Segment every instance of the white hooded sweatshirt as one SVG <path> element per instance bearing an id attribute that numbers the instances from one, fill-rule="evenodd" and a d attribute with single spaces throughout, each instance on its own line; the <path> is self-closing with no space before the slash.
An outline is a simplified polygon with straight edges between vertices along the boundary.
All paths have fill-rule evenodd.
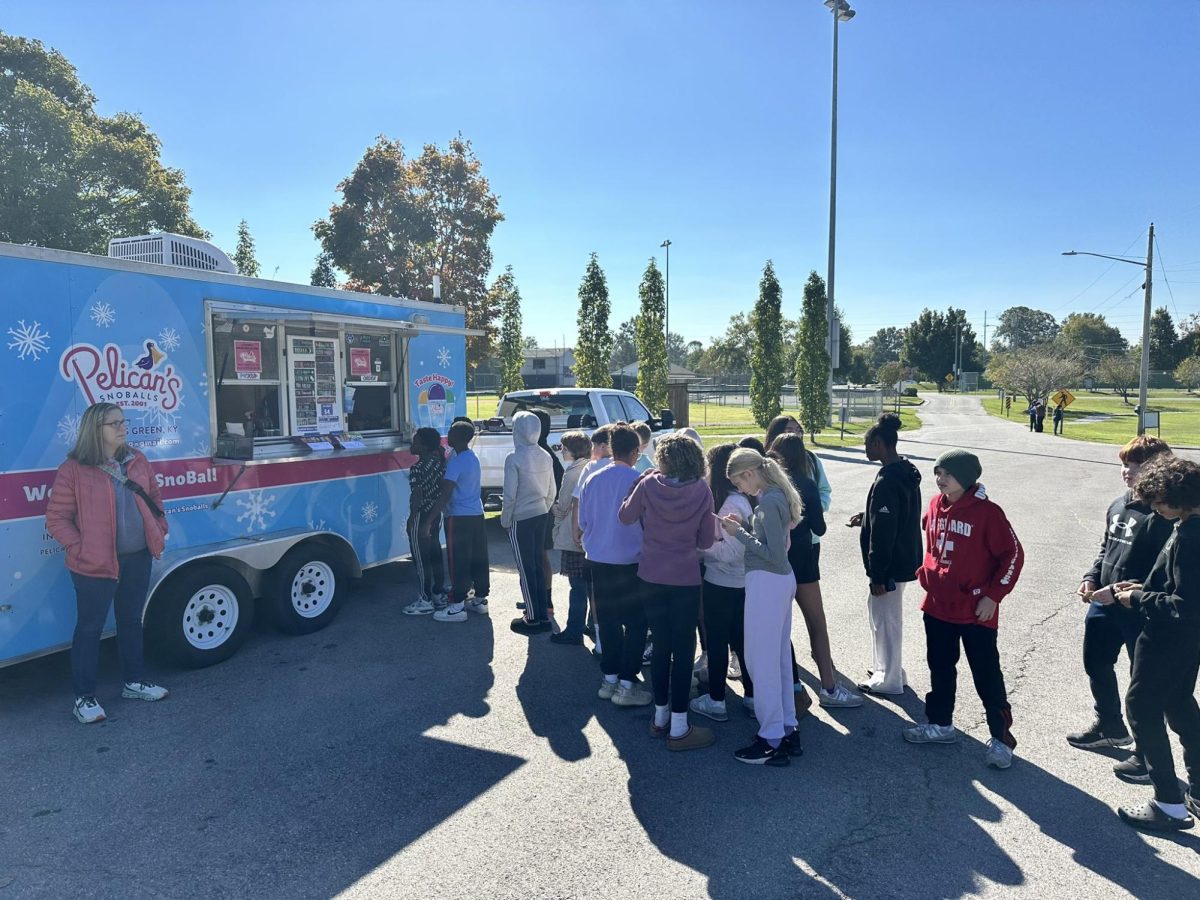
<path id="1" fill-rule="evenodd" d="M 538 443 L 542 425 L 536 415 L 525 410 L 516 414 L 513 420 L 514 451 L 507 455 L 504 465 L 503 502 L 501 521 L 502 527 L 509 528 L 516 522 L 547 514 L 555 501 L 556 493 L 552 458 Z"/>

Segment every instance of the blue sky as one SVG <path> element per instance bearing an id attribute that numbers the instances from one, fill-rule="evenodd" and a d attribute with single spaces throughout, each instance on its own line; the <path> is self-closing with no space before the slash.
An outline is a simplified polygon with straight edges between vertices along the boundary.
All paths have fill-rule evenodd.
<path id="1" fill-rule="evenodd" d="M 0 28 L 60 48 L 99 97 L 101 111 L 137 111 L 163 141 L 165 162 L 185 170 L 197 220 L 231 250 L 240 218 L 248 219 L 266 275 L 306 283 L 318 248 L 309 227 L 337 197 L 335 189 L 379 133 L 400 139 L 413 151 L 461 132 L 472 140 L 506 217 L 493 239 L 496 267 L 512 264 L 525 300 L 524 328 L 547 344 L 573 340 L 576 291 L 590 252 L 596 251 L 608 277 L 615 322 L 635 313 L 641 272 L 664 238 L 671 238 L 671 325 L 689 341 L 721 333 L 731 313 L 751 308 L 765 259 L 773 259 L 783 285 L 786 314 L 797 316 L 808 270 L 826 271 L 828 212 L 831 17 L 819 0 L 525 0 L 442 2 L 216 2 L 199 4 L 55 3 L 10 5 Z M 1146 225 L 1154 220 L 1174 301 L 1156 265 L 1155 300 L 1178 318 L 1200 310 L 1200 4 L 1194 0 L 1042 0 L 970 0 L 956 4 L 857 0 L 857 17 L 840 29 L 837 299 L 858 341 L 885 325 L 907 325 L 923 307 L 965 307 L 978 331 L 1008 306 L 1023 304 L 1054 312 L 1101 311 L 1132 339 L 1140 332 L 1140 278 L 1135 267 L 1060 254 L 1065 249 L 1144 256 Z"/>

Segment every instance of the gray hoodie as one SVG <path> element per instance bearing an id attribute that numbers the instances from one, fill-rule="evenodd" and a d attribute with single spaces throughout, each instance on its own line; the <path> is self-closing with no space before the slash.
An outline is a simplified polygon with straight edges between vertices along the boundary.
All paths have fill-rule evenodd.
<path id="1" fill-rule="evenodd" d="M 783 575 L 793 572 L 787 554 L 791 527 L 789 506 L 786 496 L 777 487 L 770 487 L 760 497 L 750 521 L 751 531 L 741 528 L 734 535 L 745 547 L 744 564 L 746 572 L 758 570 Z"/>
<path id="2" fill-rule="evenodd" d="M 515 448 L 505 459 L 501 521 L 502 527 L 509 528 L 516 522 L 547 514 L 554 503 L 556 492 L 552 459 L 544 449 L 538 446 L 541 429 L 539 418 L 531 412 L 521 411 L 513 418 L 513 436 Z"/>

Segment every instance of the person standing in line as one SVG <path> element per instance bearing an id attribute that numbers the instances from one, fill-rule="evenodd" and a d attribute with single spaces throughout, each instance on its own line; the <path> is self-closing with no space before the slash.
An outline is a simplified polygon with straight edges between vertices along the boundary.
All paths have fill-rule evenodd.
<path id="1" fill-rule="evenodd" d="M 624 524 L 642 523 L 643 549 L 638 569 L 646 615 L 651 628 L 653 647 L 651 670 L 655 708 L 650 730 L 653 736 L 666 736 L 669 750 L 682 751 L 710 746 L 715 740 L 712 730 L 687 723 L 701 588 L 700 564 L 696 551 L 708 549 L 714 541 L 713 497 L 705 479 L 705 460 L 699 444 L 680 432 L 659 439 L 655 455 L 656 467 L 640 477 L 621 506 L 619 516 Z"/>
<path id="2" fill-rule="evenodd" d="M 1053 431 L 1054 435 L 1061 435 L 1063 430 L 1065 411 L 1065 407 L 1064 403 L 1060 402 L 1055 407 L 1053 413 Z"/>
<path id="3" fill-rule="evenodd" d="M 490 572 L 484 512 L 481 494 L 481 467 L 478 459 L 469 445 L 476 433 L 472 423 L 455 421 L 450 427 L 447 440 L 452 452 L 444 470 L 440 496 L 420 531 L 426 539 L 432 537 L 432 524 L 446 514 L 447 553 L 452 585 L 448 606 L 433 612 L 433 619 L 440 622 L 461 623 L 467 620 L 469 612 L 485 615 L 489 613 Z"/>
<path id="4" fill-rule="evenodd" d="M 424 528 L 427 518 L 437 504 L 445 470 L 445 461 L 440 434 L 430 426 L 416 429 L 411 442 L 411 449 L 419 458 L 409 471 L 410 493 L 410 514 L 407 522 L 411 556 L 415 564 L 420 592 L 419 597 L 402 610 L 407 615 L 428 615 L 449 604 L 444 592 L 445 572 L 440 538 L 442 527 L 441 521 L 429 522 L 428 535 Z"/>
<path id="5" fill-rule="evenodd" d="M 826 708 L 853 708 L 863 705 L 863 697 L 837 683 L 820 586 L 819 545 L 811 538 L 825 534 L 826 526 L 817 484 L 812 477 L 815 473 L 815 456 L 805 448 L 802 437 L 796 433 L 784 432 L 775 437 L 767 456 L 777 461 L 787 474 L 802 501 L 803 516 L 791 531 L 788 556 L 796 582 L 795 597 L 804 619 L 810 640 L 811 656 L 817 664 L 821 686 L 818 691 L 818 702 Z M 804 688 L 799 679 L 799 666 L 794 664 L 794 694 L 804 693 Z M 798 713 L 812 703 L 805 694 L 805 701 L 797 707 Z"/>
<path id="6" fill-rule="evenodd" d="M 1142 629 L 1142 617 L 1114 601 L 1116 584 L 1123 581 L 1143 582 L 1173 530 L 1173 523 L 1155 514 L 1149 503 L 1134 490 L 1141 468 L 1154 457 L 1171 452 L 1167 444 L 1158 438 L 1143 435 L 1132 439 L 1119 452 L 1126 490 L 1110 504 L 1105 520 L 1105 528 L 1098 555 L 1079 586 L 1078 594 L 1088 606 L 1083 637 L 1083 664 L 1094 700 L 1095 718 L 1091 727 L 1065 736 L 1068 743 L 1080 749 L 1133 746 L 1133 739 L 1124 723 L 1121 698 L 1114 669 L 1122 647 L 1126 649 L 1132 671 L 1136 641 Z M 1113 769 L 1120 779 L 1136 783 L 1150 783 L 1139 753 L 1116 765 Z"/>
<path id="7" fill-rule="evenodd" d="M 118 647 L 124 682 L 122 698 L 155 701 L 168 697 L 168 690 L 145 679 L 142 616 L 147 599 L 152 560 L 162 555 L 168 530 L 157 483 L 146 457 L 126 444 L 126 420 L 121 406 L 104 402 L 90 405 L 82 415 L 75 445 L 57 471 L 46 513 L 46 530 L 62 546 L 76 594 L 77 616 L 70 653 L 74 701 L 73 712 L 79 723 L 90 724 L 107 718 L 95 696 L 101 634 L 110 608 L 115 605 Z"/>
<path id="8" fill-rule="evenodd" d="M 828 512 L 831 505 L 832 489 L 821 459 L 814 453 L 806 448 L 812 472 L 810 477 L 816 482 L 823 512 Z M 767 427 L 765 446 L 769 450 L 777 438 L 783 434 L 794 434 L 804 439 L 804 429 L 795 417 L 788 415 L 781 415 L 772 420 Z M 812 543 L 819 545 L 821 536 L 814 534 Z"/>
<path id="9" fill-rule="evenodd" d="M 912 743 L 955 743 L 959 737 L 952 724 L 960 646 L 965 649 L 974 682 L 985 711 L 990 737 L 986 747 L 985 762 L 991 768 L 1009 769 L 1017 742 L 1011 731 L 1012 719 L 997 647 L 998 611 L 1000 602 L 1014 589 L 1023 565 L 1024 551 L 1002 509 L 988 498 L 978 482 L 982 470 L 978 458 L 964 449 L 952 449 L 941 454 L 935 462 L 935 476 L 940 493 L 932 499 L 925 516 L 926 551 L 918 578 L 926 593 L 922 604 L 931 687 L 925 701 L 927 722 L 903 730 L 904 739 Z"/>
<path id="10" fill-rule="evenodd" d="M 553 533 L 554 545 L 560 552 L 560 573 L 568 578 L 570 587 L 567 625 L 561 632 L 551 634 L 551 642 L 566 645 L 582 645 L 588 606 L 588 584 L 587 561 L 580 543 L 575 538 L 572 518 L 574 489 L 591 454 L 591 441 L 584 431 L 574 430 L 563 434 L 561 440 L 564 458 L 567 464 L 552 512 L 554 519 Z"/>
<path id="11" fill-rule="evenodd" d="M 750 521 L 744 523 L 731 514 L 720 521 L 726 533 L 743 544 L 745 551 L 746 591 L 744 665 L 755 683 L 755 715 L 760 725 L 754 742 L 734 752 L 735 758 L 747 764 L 784 766 L 803 752 L 796 732 L 797 720 L 793 691 L 793 670 L 791 644 L 792 605 L 796 582 L 787 554 L 790 531 L 803 517 L 802 501 L 784 470 L 775 462 L 745 447 L 731 454 L 726 471 L 733 485 L 745 494 L 759 497 Z"/>
<path id="12" fill-rule="evenodd" d="M 561 486 L 565 471 L 561 461 L 548 442 L 552 427 L 550 414 L 543 410 L 533 410 L 534 414 L 538 417 L 540 426 L 538 445 L 550 456 L 553 466 L 553 473 L 556 495 Z M 554 520 L 551 514 L 546 530 L 546 541 L 541 556 L 544 575 L 546 607 L 552 630 L 555 624 L 552 591 L 553 570 L 550 559 L 550 550 L 554 549 Z"/>
<path id="13" fill-rule="evenodd" d="M 583 542 L 595 584 L 596 612 L 600 635 L 602 681 L 598 693 L 599 699 L 607 699 L 619 706 L 643 706 L 652 703 L 653 697 L 635 682 L 641 668 L 641 657 L 647 634 L 647 623 L 638 571 L 643 552 L 643 530 L 638 522 L 624 523 L 619 515 L 622 504 L 639 479 L 633 466 L 638 456 L 638 437 L 631 427 L 622 424 L 613 426 L 608 434 L 613 460 L 589 479 L 579 499 L 579 519 L 583 532 Z"/>
<path id="14" fill-rule="evenodd" d="M 701 551 L 704 564 L 702 592 L 702 608 L 708 643 L 708 692 L 691 700 L 689 706 L 692 711 L 717 721 L 727 721 L 726 695 L 729 653 L 744 654 L 744 617 L 746 594 L 745 589 L 744 548 L 739 540 L 727 538 L 717 522 L 713 524 L 716 529 L 714 542 L 708 549 Z M 727 474 L 728 461 L 737 446 L 727 443 L 713 446 L 707 451 L 708 481 L 719 519 L 733 515 L 740 521 L 749 521 L 753 511 L 749 500 L 734 487 Z M 742 671 L 743 703 L 748 712 L 753 712 L 753 683 L 750 675 Z"/>
<path id="15" fill-rule="evenodd" d="M 857 513 L 849 522 L 850 527 L 862 527 L 860 546 L 869 586 L 867 602 L 872 643 L 872 663 L 866 680 L 859 687 L 867 693 L 901 695 L 907 682 L 902 663 L 903 597 L 906 584 L 915 580 L 922 561 L 920 472 L 906 459 L 898 455 L 896 450 L 901 420 L 895 413 L 886 413 L 864 435 L 867 459 L 882 464 L 868 493 L 866 513 Z"/>
<path id="16" fill-rule="evenodd" d="M 540 425 L 537 415 L 522 410 L 513 417 L 514 450 L 505 457 L 501 525 L 508 531 L 518 571 L 525 606 L 524 614 L 510 622 L 511 630 L 519 634 L 530 635 L 551 631 L 551 623 L 547 607 L 547 593 L 543 558 L 550 519 L 550 510 L 556 497 L 552 456 L 538 445 Z"/>
<path id="17" fill-rule="evenodd" d="M 652 468 L 654 464 L 652 456 L 652 432 L 648 424 L 644 422 L 638 422 L 632 426 L 640 438 L 640 454 L 634 469 L 640 474 Z"/>
<path id="18" fill-rule="evenodd" d="M 576 541 L 582 542 L 582 533 L 578 521 L 578 506 L 582 491 L 591 475 L 612 463 L 611 449 L 608 441 L 613 425 L 604 425 L 594 430 L 591 436 L 592 447 L 591 458 L 585 466 L 573 490 L 572 527 Z M 594 643 L 593 652 L 598 657 L 601 653 L 600 634 L 595 611 L 595 586 L 589 577 L 589 618 L 585 630 L 591 637 Z"/>
<path id="19" fill-rule="evenodd" d="M 1142 805 L 1119 807 L 1119 816 L 1124 822 L 1142 830 L 1167 832 L 1191 828 L 1200 812 L 1200 708 L 1194 695 L 1200 663 L 1200 464 L 1163 454 L 1146 465 L 1134 487 L 1161 517 L 1177 521 L 1144 584 L 1125 581 L 1117 584 L 1116 601 L 1140 616 L 1145 623 L 1136 643 L 1132 677 L 1126 700 L 1130 726 L 1154 788 L 1154 799 Z M 1179 736 L 1189 783 L 1187 793 L 1180 791 L 1166 724 Z"/>

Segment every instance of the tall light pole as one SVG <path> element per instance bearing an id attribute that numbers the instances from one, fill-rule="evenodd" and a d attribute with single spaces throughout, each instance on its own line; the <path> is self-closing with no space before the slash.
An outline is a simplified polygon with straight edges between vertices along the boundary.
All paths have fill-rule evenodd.
<path id="1" fill-rule="evenodd" d="M 664 311 L 665 335 L 665 344 L 667 352 L 668 372 L 668 376 L 670 367 L 669 356 L 670 351 L 669 346 L 670 342 L 669 321 L 669 249 L 671 245 L 672 241 L 666 238 L 659 247 L 665 248 L 665 288 Z"/>
<path id="2" fill-rule="evenodd" d="M 831 363 L 828 375 L 827 385 L 831 414 L 833 405 L 833 361 L 836 351 L 834 288 L 835 261 L 837 144 L 838 27 L 840 22 L 847 22 L 855 16 L 855 12 L 846 0 L 824 0 L 824 5 L 829 8 L 833 16 L 832 91 L 831 118 L 831 160 L 828 254 L 826 285 L 827 289 L 827 317 L 828 333 L 827 338 Z"/>
<path id="3" fill-rule="evenodd" d="M 1138 421 L 1138 436 L 1145 433 L 1145 417 L 1148 401 L 1150 323 L 1151 319 L 1153 247 L 1154 243 L 1154 224 L 1150 223 L 1146 260 L 1132 259 L 1082 251 L 1065 251 L 1062 256 L 1087 255 L 1137 265 L 1145 268 L 1143 323 L 1141 346 Z"/>

